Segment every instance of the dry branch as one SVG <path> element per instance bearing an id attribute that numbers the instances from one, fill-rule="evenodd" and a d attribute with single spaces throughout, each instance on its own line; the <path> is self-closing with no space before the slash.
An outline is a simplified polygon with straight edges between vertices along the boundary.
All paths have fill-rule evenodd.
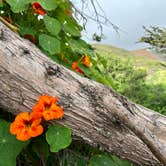
<path id="1" fill-rule="evenodd" d="M 140 165 L 149 166 L 159 166 L 166 165 L 166 117 L 144 107 L 130 102 L 124 97 L 116 93 L 110 88 L 98 83 L 80 76 L 73 72 L 68 70 L 52 61 L 30 42 L 21 38 L 16 34 L 7 28 L 4 24 L 0 23 L 0 106 L 11 113 L 16 114 L 22 111 L 30 111 L 40 94 L 48 94 L 54 96 L 58 96 L 59 100 L 65 111 L 65 116 L 61 121 L 55 122 L 67 125 L 71 127 L 73 131 L 73 135 L 74 139 L 79 139 L 93 146 L 98 147 L 111 153 L 134 162 Z"/>

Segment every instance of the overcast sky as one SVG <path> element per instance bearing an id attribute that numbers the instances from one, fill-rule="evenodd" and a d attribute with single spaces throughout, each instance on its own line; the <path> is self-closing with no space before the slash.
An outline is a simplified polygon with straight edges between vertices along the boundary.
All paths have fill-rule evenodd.
<path id="1" fill-rule="evenodd" d="M 135 43 L 140 37 L 144 35 L 144 32 L 142 26 L 148 26 L 152 25 L 153 26 L 157 26 L 166 27 L 166 0 L 98 0 L 99 1 L 108 18 L 110 18 L 111 22 L 115 24 L 121 28 L 123 32 L 120 32 L 120 36 L 111 28 L 113 27 L 105 27 L 104 29 L 104 33 L 106 37 L 102 42 L 103 43 L 109 44 L 128 49 L 135 49 L 143 47 L 143 45 L 141 44 L 135 44 Z M 85 39 L 90 42 L 92 42 L 90 34 L 94 33 L 96 31 L 97 33 L 97 26 L 94 22 L 90 21 L 89 21 L 87 25 L 87 34 L 83 34 Z"/>

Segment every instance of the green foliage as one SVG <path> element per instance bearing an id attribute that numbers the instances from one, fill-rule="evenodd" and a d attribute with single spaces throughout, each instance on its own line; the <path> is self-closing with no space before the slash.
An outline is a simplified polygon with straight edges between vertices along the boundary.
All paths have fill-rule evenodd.
<path id="1" fill-rule="evenodd" d="M 101 154 L 97 155 L 96 155 L 91 158 L 89 162 L 89 166 L 102 166 L 100 165 L 105 166 L 114 166 L 113 163 L 113 162 L 110 157 L 105 155 L 99 155 Z"/>
<path id="2" fill-rule="evenodd" d="M 85 161 L 81 159 L 83 158 L 78 158 L 77 156 L 73 155 L 72 156 L 69 154 L 67 149 L 65 150 L 62 149 L 62 146 L 60 151 L 55 153 L 52 153 L 49 145 L 45 137 L 45 135 L 42 135 L 32 140 L 31 141 L 27 148 L 22 151 L 19 155 L 18 158 L 19 158 L 21 163 L 23 166 L 27 166 L 32 165 L 32 166 L 41 165 L 42 162 L 42 165 L 51 166 L 55 166 L 55 162 L 56 164 L 57 165 L 66 166 L 65 163 L 67 166 L 71 165 L 68 163 L 72 163 L 72 164 L 77 162 L 80 163 L 84 162 Z M 57 136 L 57 133 L 56 135 L 57 137 L 61 137 L 63 135 Z M 53 140 L 53 135 L 49 137 L 52 137 Z M 56 137 L 55 142 L 57 139 Z M 58 145 L 57 145 L 58 147 L 60 146 Z M 83 166 L 85 166 L 84 164 Z M 60 145 L 60 142 L 59 143 Z"/>
<path id="3" fill-rule="evenodd" d="M 99 154 L 94 156 L 90 159 L 89 164 L 88 166 L 131 166 L 134 164 L 132 164 L 127 161 L 121 160 L 114 156 L 110 156 L 105 154 Z"/>
<path id="4" fill-rule="evenodd" d="M 72 149 L 67 149 L 59 153 L 59 157 L 57 157 L 57 164 L 61 165 L 62 166 L 74 166 L 72 165 L 81 166 L 87 166 L 87 161 L 86 157 L 83 156 L 78 154 L 79 153 L 77 153 Z"/>
<path id="5" fill-rule="evenodd" d="M 67 33 L 68 36 L 70 36 L 70 35 L 74 37 L 81 37 L 81 33 L 80 32 L 81 28 L 74 19 L 72 19 L 66 18 L 66 19 L 63 23 L 63 29 L 65 33 Z"/>
<path id="6" fill-rule="evenodd" d="M 84 55 L 85 54 L 89 55 L 93 55 L 93 51 L 91 49 L 90 45 L 87 44 L 84 40 L 80 39 L 70 39 L 68 42 L 69 45 L 71 49 L 74 53 L 83 54 Z"/>
<path id="7" fill-rule="evenodd" d="M 142 102 L 144 106 L 154 110 L 162 114 L 166 115 L 166 99 L 165 101 L 166 97 L 166 85 L 159 83 L 161 84 L 151 85 L 146 85 L 145 93 L 144 98 L 146 99 L 142 101 Z"/>
<path id="8" fill-rule="evenodd" d="M 166 67 L 164 62 L 161 63 L 156 61 L 152 61 L 148 59 L 142 58 L 144 59 L 138 59 L 129 53 L 128 52 L 128 57 L 125 51 L 119 49 L 119 50 L 111 48 L 104 52 L 103 46 L 98 55 L 95 59 L 94 64 L 96 64 L 96 68 L 102 76 L 100 78 L 96 77 L 98 81 L 108 85 L 111 83 L 111 86 L 117 91 L 127 97 L 131 100 L 137 103 L 161 113 L 166 115 L 166 99 L 165 101 L 166 95 Z M 116 52 L 116 54 L 113 53 Z M 110 52 L 108 53 L 105 52 Z M 106 81 L 108 82 L 103 82 Z"/>
<path id="9" fill-rule="evenodd" d="M 38 2 L 44 9 L 49 11 L 54 10 L 58 7 L 58 1 L 56 0 L 48 0 L 50 1 L 46 0 L 36 0 L 38 1 L 34 0 L 32 1 L 37 2 Z"/>
<path id="10" fill-rule="evenodd" d="M 0 0 L 0 7 L 4 6 L 3 5 L 3 4 L 2 0 Z"/>
<path id="11" fill-rule="evenodd" d="M 58 34 L 61 30 L 61 26 L 60 22 L 56 19 L 48 16 L 45 16 L 44 19 L 44 23 L 49 33 L 54 36 L 58 35 Z"/>
<path id="12" fill-rule="evenodd" d="M 60 53 L 60 41 L 54 37 L 44 34 L 43 34 L 39 36 L 39 45 L 46 51 L 51 55 L 58 53 Z"/>
<path id="13" fill-rule="evenodd" d="M 53 125 L 55 126 L 50 126 L 47 132 L 46 133 L 46 139 L 48 143 L 50 146 L 51 153 L 52 152 L 58 152 L 60 150 L 65 148 L 69 146 L 71 142 L 71 129 L 63 126 L 57 125 Z"/>
<path id="14" fill-rule="evenodd" d="M 84 76 L 112 87 L 119 92 L 134 101 L 138 103 L 163 113 L 165 113 L 166 105 L 165 100 L 166 96 L 165 89 L 166 91 L 165 85 L 160 83 L 153 85 L 147 83 L 147 70 L 137 67 L 133 61 L 128 57 L 122 58 L 117 56 L 120 52 L 124 52 L 124 50 L 116 51 L 116 53 L 112 53 L 112 49 L 108 55 L 101 53 L 96 53 L 91 46 L 81 39 L 81 34 L 82 28 L 72 15 L 66 15 L 65 10 L 72 11 L 71 5 L 68 0 L 36 0 L 38 1 L 30 0 L 8 0 L 5 4 L 0 0 L 0 8 L 6 12 L 1 14 L 2 17 L 8 17 L 13 20 L 13 24 L 19 28 L 19 32 L 21 36 L 28 34 L 34 35 L 36 39 L 36 45 L 42 49 L 51 58 L 69 68 L 70 68 L 73 62 L 79 62 L 86 53 L 90 58 L 92 65 L 89 69 L 80 64 L 81 69 L 85 72 Z M 73 147 L 69 147 L 69 149 L 63 150 L 65 148 L 71 143 L 71 130 L 58 125 L 50 127 L 46 133 L 46 140 L 42 137 L 37 138 L 37 140 L 33 140 L 27 148 L 18 156 L 24 161 L 24 165 L 30 165 L 29 163 L 33 163 L 32 165 L 40 165 L 40 160 L 44 159 L 49 166 L 54 166 L 53 163 L 58 163 L 63 166 L 71 166 L 75 165 L 80 166 L 86 166 L 90 158 L 89 165 L 92 166 L 104 165 L 123 166 L 133 165 L 125 161 L 117 159 L 118 158 L 99 152 L 96 148 L 95 150 L 90 147 L 79 145 Z M 22 144 L 18 145 L 16 140 L 8 133 L 7 139 L 13 138 L 9 141 L 15 141 L 9 148 L 11 148 L 10 155 L 2 149 L 0 155 L 4 161 L 9 160 L 3 158 L 3 156 L 10 157 L 9 162 L 15 163 L 15 158 L 24 146 Z M 42 7 L 46 10 L 46 13 L 43 17 L 45 18 L 39 20 L 37 15 L 32 7 L 32 2 L 39 2 Z M 4 128 L 0 132 L 2 132 L 1 136 L 2 136 L 5 128 L 2 123 L 0 127 Z M 100 40 L 99 36 L 94 36 L 96 40 Z M 52 152 L 59 152 L 56 157 Z M 3 138 L 1 142 L 1 147 L 4 148 L 3 143 Z M 157 30 L 155 31 L 164 35 L 164 33 Z M 129 54 L 125 51 L 125 55 Z M 50 146 L 50 150 L 48 145 L 48 143 Z M 97 156 L 92 157 L 93 155 Z"/>
<path id="15" fill-rule="evenodd" d="M 72 11 L 71 3 L 67 0 L 62 1 L 60 0 L 48 0 L 50 1 L 42 0 L 36 0 L 38 1 L 30 0 L 20 0 L 16 1 L 12 0 L 9 0 L 1 9 L 8 12 L 0 14 L 0 16 L 10 18 L 15 26 L 19 27 L 19 32 L 22 37 L 29 35 L 33 35 L 33 38 L 35 38 L 35 44 L 39 47 L 49 56 L 54 60 L 60 63 L 69 68 L 71 68 L 72 63 L 75 61 L 79 61 L 82 56 L 87 53 L 90 58 L 94 54 L 91 47 L 85 41 L 81 40 L 81 34 L 82 28 L 75 19 L 72 15 Z M 33 2 L 37 2 L 43 7 L 39 10 L 46 10 L 45 12 L 46 14 L 39 20 L 38 14 L 32 6 Z M 66 10 L 68 10 L 71 14 L 66 13 Z"/>
<path id="16" fill-rule="evenodd" d="M 16 158 L 17 156 L 25 146 L 27 146 L 29 142 L 21 142 L 17 140 L 16 140 L 15 136 L 11 135 L 9 132 L 9 127 L 10 123 L 5 121 L 1 119 L 0 120 L 0 165 L 11 166 L 15 166 L 16 164 Z"/>
<path id="17" fill-rule="evenodd" d="M 129 161 L 119 159 L 119 158 L 115 156 L 111 156 L 112 159 L 114 164 L 113 166 L 134 166 L 134 164 L 129 162 Z"/>
<path id="18" fill-rule="evenodd" d="M 134 166 L 134 164 L 132 164 L 129 162 L 125 160 L 122 160 L 105 152 L 102 152 L 95 148 L 88 146 L 90 145 L 79 143 L 81 142 L 75 142 L 74 140 L 70 146 L 70 147 L 64 150 L 59 152 L 57 156 L 56 161 L 57 165 L 66 166 L 74 166 L 72 165 L 81 166 L 104 166 L 104 163 L 108 165 L 109 166 Z"/>
<path id="19" fill-rule="evenodd" d="M 38 157 L 40 160 L 41 156 L 46 160 L 47 160 L 50 154 L 49 146 L 47 142 L 46 141 L 43 136 L 41 136 L 33 140 L 30 146 L 32 147 L 32 151 L 35 152 L 35 153 Z"/>
<path id="20" fill-rule="evenodd" d="M 11 9 L 14 13 L 18 13 L 25 10 L 26 8 L 27 10 L 28 4 L 33 0 L 16 0 L 18 1 L 14 0 L 7 0 L 7 2 L 11 7 Z"/>
<path id="21" fill-rule="evenodd" d="M 143 27 L 145 31 L 145 35 L 138 41 L 141 42 L 142 42 L 150 44 L 153 48 L 163 49 L 166 48 L 166 29 L 164 28 L 157 27 L 153 26 L 152 26 L 149 28 Z"/>

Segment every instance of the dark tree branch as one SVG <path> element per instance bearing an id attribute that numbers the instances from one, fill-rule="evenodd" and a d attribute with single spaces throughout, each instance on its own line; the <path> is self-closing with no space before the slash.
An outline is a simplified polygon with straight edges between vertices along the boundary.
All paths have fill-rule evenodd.
<path id="1" fill-rule="evenodd" d="M 110 20 L 106 15 L 100 4 L 97 0 L 80 0 L 80 1 L 82 4 L 82 8 L 80 9 L 71 2 L 73 1 L 70 1 L 72 7 L 74 11 L 75 17 L 78 19 L 76 20 L 83 20 L 83 28 L 86 29 L 86 25 L 88 21 L 88 20 L 92 20 L 92 21 L 96 22 L 97 25 L 100 33 L 101 38 L 103 35 L 103 27 L 106 26 L 110 26 L 118 33 L 120 29 L 117 25 L 113 24 Z M 84 10 L 88 8 L 90 8 L 90 14 L 87 14 L 87 11 Z M 80 19 L 79 18 L 80 15 Z"/>

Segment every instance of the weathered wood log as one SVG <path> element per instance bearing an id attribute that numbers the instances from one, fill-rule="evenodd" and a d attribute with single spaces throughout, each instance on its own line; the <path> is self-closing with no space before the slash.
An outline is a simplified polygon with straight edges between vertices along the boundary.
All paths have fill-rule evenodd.
<path id="1" fill-rule="evenodd" d="M 63 119 L 59 121 L 54 122 L 71 126 L 73 133 L 73 138 L 81 140 L 93 146 L 98 147 L 120 157 L 134 162 L 140 165 L 149 166 L 159 166 L 166 165 L 166 117 L 144 107 L 133 103 L 129 101 L 124 97 L 118 94 L 108 87 L 96 82 L 80 76 L 73 72 L 57 64 L 42 53 L 38 48 L 28 41 L 19 37 L 19 36 L 6 27 L 4 24 L 0 23 L 0 107 L 14 114 L 24 111 L 30 112 L 33 106 L 41 94 L 48 94 L 54 96 L 58 96 L 60 105 L 62 105 L 65 111 L 65 115 Z"/>

